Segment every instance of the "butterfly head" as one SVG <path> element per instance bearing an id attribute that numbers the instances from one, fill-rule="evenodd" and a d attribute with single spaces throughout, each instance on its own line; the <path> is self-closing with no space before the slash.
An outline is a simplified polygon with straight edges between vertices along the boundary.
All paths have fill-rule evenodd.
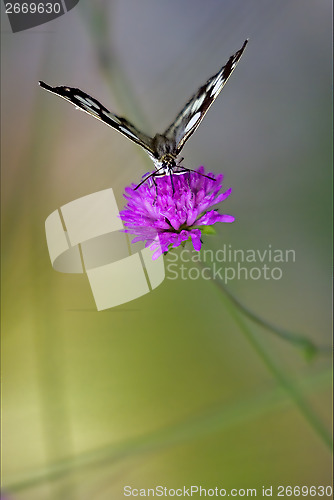
<path id="1" fill-rule="evenodd" d="M 173 171 L 177 165 L 176 157 L 170 154 L 165 154 L 160 160 L 161 170 L 167 175 L 173 172 Z"/>

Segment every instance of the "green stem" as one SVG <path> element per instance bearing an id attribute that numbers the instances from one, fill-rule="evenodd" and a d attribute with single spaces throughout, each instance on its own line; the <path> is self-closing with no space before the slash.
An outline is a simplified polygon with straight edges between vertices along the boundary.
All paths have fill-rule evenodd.
<path id="1" fill-rule="evenodd" d="M 316 433 L 317 433 L 326 445 L 331 450 L 333 445 L 331 436 L 321 421 L 304 399 L 301 393 L 297 387 L 270 358 L 254 335 L 241 318 L 239 313 L 243 313 L 263 326 L 268 327 L 267 323 L 243 307 L 240 303 L 232 294 L 226 293 L 226 289 L 220 281 L 213 279 L 212 281 L 219 291 L 223 290 L 229 300 L 225 300 L 225 294 L 219 294 L 223 301 L 230 314 L 238 325 L 250 344 L 256 352 L 268 370 L 274 377 L 285 392 L 287 393 Z M 308 341 L 300 337 L 299 343 L 307 345 Z"/>
<path id="2" fill-rule="evenodd" d="M 258 341 L 255 336 L 240 317 L 240 313 L 236 309 L 231 307 L 226 300 L 225 304 L 234 320 L 239 326 L 241 330 L 268 370 L 274 377 L 282 388 L 290 397 L 313 429 L 320 437 L 326 445 L 331 450 L 333 445 L 331 436 L 321 421 L 304 399 L 301 393 L 297 387 L 270 358 Z"/>
<path id="3" fill-rule="evenodd" d="M 299 334 L 294 333 L 280 327 L 271 323 L 258 315 L 245 306 L 221 281 L 214 280 L 216 285 L 243 314 L 257 324 L 263 327 L 282 339 L 303 349 L 303 352 L 306 358 L 310 359 L 315 355 L 319 353 L 331 355 L 331 349 L 326 346 L 318 346 L 304 336 Z M 199 267 L 203 268 L 202 262 L 198 262 Z"/>
<path id="4" fill-rule="evenodd" d="M 145 131 L 150 130 L 150 125 L 147 120 L 138 104 L 138 100 L 134 98 L 134 92 L 131 84 L 115 54 L 113 57 L 112 66 L 106 66 L 104 58 L 100 55 L 99 58 L 101 62 L 100 69 L 106 81 L 113 91 L 113 94 L 122 109 L 126 115 L 131 115 L 131 118 L 139 128 Z M 101 54 L 102 50 L 98 51 Z M 149 158 L 146 159 L 151 162 Z"/>
<path id="5" fill-rule="evenodd" d="M 87 26 L 95 48 L 100 71 L 111 90 L 122 111 L 127 116 L 131 116 L 131 120 L 139 128 L 145 131 L 150 131 L 150 125 L 135 96 L 134 90 L 128 77 L 127 77 L 109 40 L 110 28 L 110 5 L 106 3 L 86 3 L 81 7 L 86 10 L 85 15 Z M 140 155 L 143 162 L 149 170 L 152 170 L 152 163 L 146 153 L 136 146 L 137 153 Z"/>

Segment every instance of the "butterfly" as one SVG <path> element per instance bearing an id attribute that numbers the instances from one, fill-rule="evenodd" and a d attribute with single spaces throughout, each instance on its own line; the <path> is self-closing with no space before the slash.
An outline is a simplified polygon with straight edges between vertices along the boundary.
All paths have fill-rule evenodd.
<path id="1" fill-rule="evenodd" d="M 77 108 L 82 110 L 116 130 L 143 148 L 150 157 L 154 163 L 155 171 L 147 176 L 135 189 L 139 187 L 151 177 L 155 184 L 154 177 L 169 175 L 171 179 L 174 194 L 172 174 L 181 174 L 192 170 L 181 166 L 178 157 L 186 142 L 199 126 L 207 112 L 219 94 L 234 70 L 241 57 L 248 42 L 246 39 L 241 48 L 229 58 L 226 64 L 201 87 L 186 104 L 173 122 L 163 134 L 156 134 L 153 138 L 140 131 L 126 119 L 110 112 L 107 108 L 94 98 L 79 89 L 65 86 L 52 87 L 40 80 L 39 84 L 42 88 L 67 100 Z"/>

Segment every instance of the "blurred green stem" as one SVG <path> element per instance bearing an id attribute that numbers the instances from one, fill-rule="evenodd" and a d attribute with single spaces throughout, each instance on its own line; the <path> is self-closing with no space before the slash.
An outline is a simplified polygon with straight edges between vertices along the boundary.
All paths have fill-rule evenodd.
<path id="1" fill-rule="evenodd" d="M 82 5 L 88 30 L 94 46 L 96 50 L 96 56 L 101 73 L 112 92 L 112 93 L 124 115 L 131 116 L 131 119 L 138 128 L 147 131 L 151 130 L 147 119 L 138 103 L 133 88 L 129 79 L 126 75 L 109 41 L 110 23 L 112 3 L 104 2 L 99 4 L 95 2 L 91 3 L 87 2 Z M 148 170 L 152 170 L 152 162 L 144 151 L 136 147 L 137 152 L 146 166 Z"/>
<path id="2" fill-rule="evenodd" d="M 224 301 L 224 304 L 246 338 L 258 355 L 268 370 L 277 381 L 280 386 L 290 397 L 305 418 L 330 450 L 332 449 L 332 439 L 330 434 L 325 427 L 322 422 L 313 411 L 304 398 L 300 390 L 271 359 L 255 336 L 244 322 L 240 315 L 240 310 L 232 303 L 228 300 L 226 300 L 224 295 L 220 294 Z M 214 279 L 213 283 L 220 285 Z"/>
<path id="3" fill-rule="evenodd" d="M 245 306 L 222 282 L 212 278 L 214 280 L 215 284 L 228 298 L 235 306 L 235 307 L 247 317 L 257 324 L 263 327 L 285 341 L 287 341 L 296 346 L 302 349 L 304 354 L 307 359 L 310 359 L 317 354 L 331 354 L 331 350 L 325 346 L 317 346 L 303 335 L 298 334 L 291 332 L 271 323 L 258 315 Z M 198 262 L 198 265 L 202 270 L 204 267 L 201 262 Z"/>
<path id="4" fill-rule="evenodd" d="M 299 390 L 270 359 L 248 328 L 241 319 L 239 313 L 241 312 L 257 323 L 274 332 L 282 338 L 291 342 L 302 346 L 307 353 L 311 355 L 318 350 L 313 343 L 302 337 L 273 326 L 246 308 L 217 280 L 213 280 L 216 286 L 223 292 L 222 297 L 228 310 L 240 327 L 242 331 L 267 368 L 294 402 L 304 417 L 327 446 L 331 447 L 331 438 L 322 423 L 307 404 Z M 97 4 L 93 3 L 89 5 L 90 13 L 89 18 L 92 22 L 86 21 L 97 52 L 97 56 L 101 71 L 116 98 L 126 113 L 131 110 L 131 115 L 139 125 L 147 129 L 147 122 L 135 98 L 130 84 L 109 45 L 110 14 L 106 3 Z M 226 295 L 229 300 L 225 300 Z"/>

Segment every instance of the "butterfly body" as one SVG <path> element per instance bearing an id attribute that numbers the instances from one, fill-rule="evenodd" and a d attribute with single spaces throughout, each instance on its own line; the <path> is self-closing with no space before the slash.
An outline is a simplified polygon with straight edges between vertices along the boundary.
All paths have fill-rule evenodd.
<path id="1" fill-rule="evenodd" d="M 246 40 L 241 48 L 233 55 L 229 59 L 219 72 L 210 78 L 185 105 L 174 121 L 163 134 L 156 134 L 153 138 L 140 131 L 126 119 L 110 112 L 107 108 L 94 98 L 79 89 L 65 86 L 53 87 L 43 82 L 39 82 L 40 86 L 72 103 L 76 108 L 82 110 L 116 130 L 143 148 L 153 161 L 156 171 L 145 178 L 143 182 L 152 177 L 154 182 L 154 177 L 166 175 L 180 174 L 190 170 L 180 165 L 177 159 L 185 143 L 198 127 L 235 68 L 249 40 Z"/>
<path id="2" fill-rule="evenodd" d="M 156 170 L 159 170 L 161 167 L 161 170 L 166 172 L 166 174 L 177 166 L 177 162 L 175 157 L 173 155 L 169 154 L 165 154 L 157 161 L 155 163 Z"/>

